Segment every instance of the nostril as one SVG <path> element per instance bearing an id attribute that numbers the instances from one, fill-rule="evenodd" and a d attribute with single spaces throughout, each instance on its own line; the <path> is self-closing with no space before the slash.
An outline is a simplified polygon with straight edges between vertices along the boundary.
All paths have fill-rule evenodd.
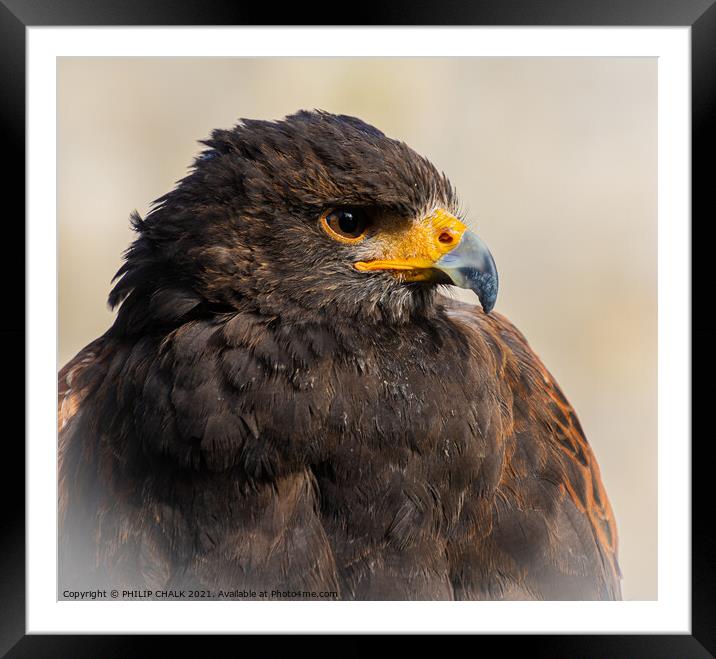
<path id="1" fill-rule="evenodd" d="M 450 233 L 446 232 L 442 232 L 439 236 L 438 238 L 439 242 L 446 244 L 452 243 L 454 239 L 452 235 Z"/>

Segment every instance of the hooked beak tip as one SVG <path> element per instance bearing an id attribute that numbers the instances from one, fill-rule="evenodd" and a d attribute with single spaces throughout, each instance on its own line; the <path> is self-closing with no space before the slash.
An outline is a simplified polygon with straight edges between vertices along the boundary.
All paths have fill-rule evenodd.
<path id="1" fill-rule="evenodd" d="M 473 288 L 477 294 L 481 304 L 486 314 L 490 313 L 494 307 L 497 299 L 498 285 L 497 278 L 488 273 L 480 273 L 477 278 L 478 280 Z"/>

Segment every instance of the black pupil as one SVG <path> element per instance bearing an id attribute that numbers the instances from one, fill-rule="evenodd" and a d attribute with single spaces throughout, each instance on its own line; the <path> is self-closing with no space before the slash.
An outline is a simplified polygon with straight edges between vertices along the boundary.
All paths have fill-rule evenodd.
<path id="1" fill-rule="evenodd" d="M 337 211 L 335 214 L 338 220 L 338 226 L 341 232 L 350 235 L 356 235 L 360 233 L 361 227 L 359 219 L 350 211 Z"/>

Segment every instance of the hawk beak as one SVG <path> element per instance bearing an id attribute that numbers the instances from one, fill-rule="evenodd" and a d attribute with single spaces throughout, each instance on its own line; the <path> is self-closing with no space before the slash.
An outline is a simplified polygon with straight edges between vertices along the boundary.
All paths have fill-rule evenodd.
<path id="1" fill-rule="evenodd" d="M 438 209 L 428 217 L 414 225 L 409 231 L 394 235 L 388 234 L 382 237 L 384 258 L 354 263 L 354 267 L 360 271 L 389 271 L 406 282 L 429 281 L 451 284 L 472 290 L 476 293 L 485 312 L 489 313 L 495 305 L 498 289 L 498 277 L 494 259 L 484 242 L 475 234 L 467 229 L 466 225 L 443 209 Z"/>
<path id="2" fill-rule="evenodd" d="M 456 248 L 447 253 L 434 263 L 435 268 L 448 276 L 454 285 L 472 290 L 476 293 L 485 313 L 489 313 L 494 307 L 497 298 L 498 288 L 498 276 L 495 263 L 491 253 L 484 242 L 476 234 L 466 230 Z"/>

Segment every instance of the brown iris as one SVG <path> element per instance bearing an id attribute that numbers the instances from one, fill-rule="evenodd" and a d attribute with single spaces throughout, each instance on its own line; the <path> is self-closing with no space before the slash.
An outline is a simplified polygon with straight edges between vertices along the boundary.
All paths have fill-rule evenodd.
<path id="1" fill-rule="evenodd" d="M 351 209 L 333 209 L 326 212 L 321 216 L 321 225 L 328 235 L 335 240 L 346 243 L 357 243 L 361 241 L 366 237 L 368 225 L 368 221 L 366 215 L 362 210 L 350 208 Z"/>

